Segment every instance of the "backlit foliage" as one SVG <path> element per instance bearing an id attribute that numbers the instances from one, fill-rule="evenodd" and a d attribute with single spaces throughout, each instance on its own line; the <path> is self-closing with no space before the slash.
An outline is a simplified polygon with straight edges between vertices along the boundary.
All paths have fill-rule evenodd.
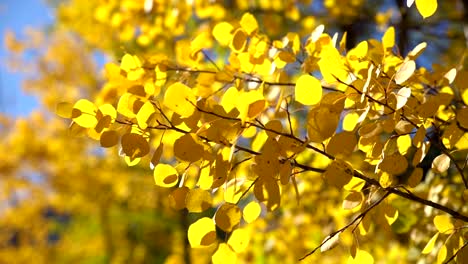
<path id="1" fill-rule="evenodd" d="M 103 67 L 104 80 L 87 73 L 87 67 L 81 67 L 87 88 L 77 86 L 71 100 L 64 95 L 55 97 L 55 113 L 71 122 L 69 128 L 73 136 L 84 136 L 92 140 L 76 141 L 70 136 L 60 138 L 63 142 L 45 144 L 55 156 L 49 170 L 59 170 L 71 179 L 61 182 L 58 202 L 63 202 L 74 190 L 83 196 L 73 211 L 85 206 L 101 212 L 103 235 L 95 249 L 107 248 L 107 260 L 116 263 L 131 260 L 145 262 L 128 252 L 118 250 L 133 240 L 122 237 L 114 243 L 107 242 L 106 224 L 120 230 L 131 227 L 114 226 L 108 214 L 117 211 L 122 214 L 147 209 L 165 213 L 161 221 L 174 221 L 181 224 L 164 228 L 168 263 L 193 262 L 233 263 L 317 261 L 335 263 L 414 262 L 418 260 L 441 263 L 454 259 L 460 263 L 467 262 L 468 180 L 466 165 L 468 145 L 468 98 L 465 61 L 430 68 L 419 62 L 432 42 L 420 42 L 402 51 L 398 31 L 391 25 L 377 37 L 349 44 L 346 34 L 334 34 L 329 22 L 322 24 L 301 9 L 317 3 L 313 1 L 232 1 L 226 6 L 220 1 L 146 1 L 70 1 L 57 7 L 60 24 L 76 33 L 85 44 L 81 49 L 97 49 L 117 57 Z M 327 1 L 322 3 L 331 18 L 346 30 L 368 8 L 365 1 Z M 425 19 L 437 14 L 438 3 L 434 1 L 415 1 L 416 10 Z M 26 135 L 25 129 L 46 126 L 38 115 L 32 120 L 17 122 L 13 134 Z M 36 141 L 13 137 L 7 144 L 16 146 Z M 96 200 L 88 192 L 102 192 L 111 196 Z M 89 165 L 94 176 L 80 176 L 81 169 Z M 144 191 L 128 192 L 131 185 L 150 190 L 151 196 Z M 86 150 L 100 152 L 95 158 L 86 159 Z M 77 171 L 65 167 L 67 156 Z M 85 147 L 93 140 L 103 148 Z M 409 12 L 414 1 L 402 1 Z M 64 236 L 58 243 L 67 243 Z M 41 196 L 48 197 L 46 188 Z"/>

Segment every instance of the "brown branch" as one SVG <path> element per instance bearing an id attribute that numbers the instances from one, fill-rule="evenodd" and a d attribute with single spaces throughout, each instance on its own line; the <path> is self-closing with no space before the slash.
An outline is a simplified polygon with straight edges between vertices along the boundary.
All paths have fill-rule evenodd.
<path id="1" fill-rule="evenodd" d="M 466 242 L 465 243 L 465 244 L 454 253 L 456 254 L 454 254 L 445 262 L 443 263 L 446 264 L 450 262 L 455 259 L 455 258 L 464 248 L 468 246 L 468 241 Z"/>
<path id="2" fill-rule="evenodd" d="M 305 255 L 299 259 L 301 261 L 313 254 L 327 242 L 337 234 L 342 232 L 349 228 L 351 226 L 357 221 L 364 218 L 368 212 L 383 201 L 390 193 L 391 192 L 386 192 L 381 198 L 363 211 L 355 218 L 349 223 L 345 226 L 335 231 L 328 235 L 327 239 L 326 239 L 319 245 L 310 252 Z"/>

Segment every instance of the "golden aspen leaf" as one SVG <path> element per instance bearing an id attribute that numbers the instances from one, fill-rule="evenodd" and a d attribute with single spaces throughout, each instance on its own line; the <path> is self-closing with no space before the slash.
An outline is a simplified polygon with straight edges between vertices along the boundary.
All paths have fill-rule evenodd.
<path id="1" fill-rule="evenodd" d="M 72 118 L 73 106 L 73 104 L 66 102 L 61 102 L 56 105 L 56 114 L 61 117 L 66 118 Z"/>
<path id="2" fill-rule="evenodd" d="M 448 82 L 449 84 L 453 83 L 454 79 L 455 80 L 457 73 L 457 69 L 455 68 L 453 68 L 447 72 L 444 76 L 444 77 Z"/>
<path id="3" fill-rule="evenodd" d="M 361 204 L 364 198 L 363 194 L 361 192 L 353 191 L 347 195 L 343 201 L 342 206 L 342 208 L 346 210 L 350 210 L 355 208 Z"/>
<path id="4" fill-rule="evenodd" d="M 226 232 L 230 232 L 240 223 L 241 215 L 241 211 L 237 205 L 230 203 L 223 203 L 218 209 L 214 217 L 216 225 L 222 230 Z"/>
<path id="5" fill-rule="evenodd" d="M 248 35 L 247 34 L 242 28 L 238 28 L 238 29 L 234 31 L 233 36 L 229 45 L 230 48 L 233 52 L 238 53 L 242 52 L 245 48 L 247 43 L 247 39 Z"/>
<path id="6" fill-rule="evenodd" d="M 196 98 L 192 90 L 187 86 L 179 82 L 176 82 L 169 86 L 166 91 L 164 97 L 164 105 L 174 112 L 178 114 L 182 117 L 187 117 L 192 115 L 195 110 Z"/>
<path id="7" fill-rule="evenodd" d="M 256 32 L 258 28 L 258 24 L 255 18 L 252 14 L 248 13 L 245 13 L 242 17 L 240 21 L 240 24 L 242 28 L 246 31 L 248 35 L 251 35 Z"/>
<path id="8" fill-rule="evenodd" d="M 330 235 L 329 235 L 324 239 L 325 243 L 321 242 L 323 243 L 320 249 L 321 252 L 325 252 L 332 249 L 338 245 L 339 244 L 341 231 L 332 236 Z"/>
<path id="9" fill-rule="evenodd" d="M 466 108 L 462 108 L 457 111 L 457 115 L 456 116 L 457 120 L 462 127 L 466 129 L 468 129 L 468 107 L 464 107 Z"/>
<path id="10" fill-rule="evenodd" d="M 304 105 L 314 105 L 320 102 L 322 94 L 322 87 L 320 81 L 314 77 L 310 75 L 305 74 L 300 76 L 296 83 L 295 88 L 295 100 L 300 103 Z"/>
<path id="11" fill-rule="evenodd" d="M 357 124 L 357 122 L 359 118 L 359 114 L 355 112 L 348 112 L 343 119 L 343 125 L 342 123 L 343 129 L 343 130 L 348 131 L 353 131 Z"/>
<path id="12" fill-rule="evenodd" d="M 325 27 L 322 23 L 321 25 L 318 25 L 313 31 L 310 36 L 310 41 L 314 43 L 320 38 L 324 31 Z"/>
<path id="13" fill-rule="evenodd" d="M 442 246 L 439 250 L 437 257 L 437 263 L 443 263 L 447 256 L 447 249 L 446 245 L 442 245 Z"/>
<path id="14" fill-rule="evenodd" d="M 178 159 L 189 162 L 195 162 L 199 160 L 203 157 L 204 149 L 203 145 L 201 143 L 195 135 L 191 133 L 188 133 L 177 139 L 174 143 L 174 154 Z"/>
<path id="15" fill-rule="evenodd" d="M 432 170 L 436 173 L 443 173 L 448 170 L 448 169 L 450 166 L 450 159 L 446 154 L 442 154 L 434 158 L 434 159 L 432 163 Z"/>
<path id="16" fill-rule="evenodd" d="M 361 191 L 363 187 L 364 187 L 366 182 L 364 180 L 354 177 L 343 187 L 345 190 L 352 191 L 357 191 L 357 192 Z"/>
<path id="17" fill-rule="evenodd" d="M 412 140 L 410 135 L 403 135 L 398 137 L 396 143 L 397 141 L 398 152 L 399 150 L 400 154 L 405 155 L 408 151 L 412 144 Z"/>
<path id="18" fill-rule="evenodd" d="M 402 87 L 396 94 L 396 99 L 397 101 L 396 105 L 395 110 L 401 109 L 404 105 L 405 106 L 408 100 L 408 99 L 411 95 L 411 89 L 408 87 Z"/>
<path id="19" fill-rule="evenodd" d="M 287 185 L 289 182 L 291 175 L 292 170 L 292 166 L 291 163 L 286 161 L 280 165 L 279 176 L 280 174 L 280 183 L 284 185 Z"/>
<path id="20" fill-rule="evenodd" d="M 236 87 L 232 86 L 233 87 L 228 88 L 224 94 L 223 95 L 221 101 L 221 105 L 224 109 L 226 113 L 232 112 L 230 111 L 235 108 L 236 108 L 238 99 L 239 97 L 239 93 Z"/>
<path id="21" fill-rule="evenodd" d="M 217 24 L 216 25 L 212 31 L 213 37 L 223 46 L 228 46 L 231 41 L 233 37 L 231 33 L 234 28 L 230 23 L 226 22 L 221 22 Z"/>
<path id="22" fill-rule="evenodd" d="M 434 217 L 433 221 L 436 228 L 439 232 L 439 233 L 446 234 L 451 234 L 454 230 L 454 226 L 452 223 L 450 216 L 446 215 L 438 215 Z"/>
<path id="23" fill-rule="evenodd" d="M 343 131 L 331 137 L 326 149 L 328 153 L 334 156 L 340 155 L 345 156 L 352 154 L 358 142 L 356 137 L 354 133 L 353 132 Z"/>
<path id="24" fill-rule="evenodd" d="M 141 158 L 133 158 L 133 159 L 127 156 L 126 157 L 125 155 L 124 160 L 129 167 L 134 166 L 136 166 L 141 160 Z"/>
<path id="25" fill-rule="evenodd" d="M 118 144 L 119 140 L 119 137 L 117 132 L 112 130 L 108 130 L 103 132 L 100 137 L 100 143 L 101 147 L 108 148 L 112 147 Z"/>
<path id="26" fill-rule="evenodd" d="M 399 214 L 398 210 L 389 204 L 385 204 L 387 205 L 384 205 L 384 212 L 385 218 L 387 221 L 389 225 L 391 225 L 398 219 L 399 215 Z"/>
<path id="27" fill-rule="evenodd" d="M 353 175 L 353 170 L 351 166 L 347 163 L 345 161 L 339 160 L 333 160 L 328 166 L 326 170 L 323 174 L 323 177 L 329 184 L 334 186 L 340 189 L 345 185 L 352 179 Z"/>
<path id="28" fill-rule="evenodd" d="M 268 210 L 272 211 L 279 208 L 281 200 L 279 186 L 275 179 L 271 177 L 260 177 L 257 181 L 254 186 L 254 194 L 258 201 L 264 202 Z"/>
<path id="29" fill-rule="evenodd" d="M 127 79 L 133 81 L 140 79 L 144 74 L 145 73 L 143 67 L 142 69 L 142 64 L 140 60 L 137 56 L 128 54 L 126 54 L 122 57 L 120 69 L 121 68 L 124 72 L 125 71 L 127 75 Z"/>
<path id="30" fill-rule="evenodd" d="M 153 105 L 150 101 L 146 101 L 143 105 L 139 110 L 136 116 L 137 121 L 138 125 L 141 129 L 146 129 L 148 126 L 148 122 L 150 118 L 150 116 L 154 114 L 155 113 L 155 109 Z"/>
<path id="31" fill-rule="evenodd" d="M 332 136 L 335 132 L 338 126 L 341 112 L 334 107 L 330 105 L 326 104 L 320 104 L 311 109 L 308 114 L 307 119 L 307 130 L 310 141 L 314 142 L 319 143 Z"/>
<path id="32" fill-rule="evenodd" d="M 346 81 L 348 77 L 348 71 L 343 62 L 341 56 L 336 48 L 332 46 L 326 46 L 322 51 L 318 64 L 321 72 L 324 79 L 327 83 L 337 83 L 337 77 L 341 81 Z"/>
<path id="33" fill-rule="evenodd" d="M 379 180 L 379 184 L 384 188 L 386 188 L 392 186 L 395 182 L 395 177 L 393 175 L 386 172 L 381 172 L 380 175 Z"/>
<path id="34" fill-rule="evenodd" d="M 176 170 L 171 166 L 167 164 L 157 164 L 154 169 L 153 173 L 155 182 L 156 185 L 167 188 L 175 186 L 178 182 L 179 180 L 179 176 Z"/>
<path id="35" fill-rule="evenodd" d="M 428 142 L 423 142 L 423 143 L 420 148 L 418 148 L 413 158 L 412 164 L 413 166 L 417 166 L 424 158 L 429 150 L 430 146 L 430 143 Z"/>
<path id="36" fill-rule="evenodd" d="M 427 43 L 425 42 L 423 42 L 419 44 L 408 53 L 408 58 L 414 60 L 426 49 L 427 45 Z"/>
<path id="37" fill-rule="evenodd" d="M 261 211 L 261 207 L 258 202 L 254 201 L 251 201 L 250 203 L 245 206 L 243 210 L 243 214 L 242 214 L 244 219 L 247 223 L 251 223 L 257 219 L 260 215 Z"/>
<path id="38" fill-rule="evenodd" d="M 387 173 L 392 175 L 396 175 L 401 174 L 405 172 L 408 166 L 408 162 L 406 158 L 402 155 L 400 153 L 396 153 L 394 154 L 385 156 L 384 158 L 379 165 L 379 169 Z"/>
<path id="39" fill-rule="evenodd" d="M 275 138 L 280 133 L 282 133 L 282 125 L 281 121 L 274 119 L 276 120 L 270 120 L 265 126 L 266 130 L 265 131 L 268 136 L 268 137 Z"/>
<path id="40" fill-rule="evenodd" d="M 199 178 L 197 184 L 201 189 L 208 190 L 213 186 L 213 175 L 210 175 L 211 171 L 209 166 L 205 166 L 205 167 L 202 166 L 200 170 Z"/>
<path id="41" fill-rule="evenodd" d="M 465 189 L 463 192 L 463 199 L 464 201 L 468 202 L 468 189 Z"/>
<path id="42" fill-rule="evenodd" d="M 207 217 L 203 217 L 190 225 L 188 229 L 188 239 L 190 244 L 192 248 L 202 248 L 209 245 L 213 244 L 216 240 L 216 230 L 215 225 L 212 219 Z"/>
<path id="43" fill-rule="evenodd" d="M 436 233 L 428 242 L 424 248 L 422 252 L 422 254 L 427 254 L 431 253 L 434 248 L 435 244 L 436 241 L 439 235 L 439 233 Z"/>
<path id="44" fill-rule="evenodd" d="M 407 184 L 412 188 L 416 187 L 421 181 L 423 177 L 423 169 L 419 167 L 415 168 L 408 179 Z"/>
<path id="45" fill-rule="evenodd" d="M 374 260 L 371 254 L 366 251 L 362 250 L 357 250 L 355 257 L 353 258 L 350 256 L 347 263 L 350 264 L 373 264 L 374 262 Z"/>
<path id="46" fill-rule="evenodd" d="M 395 46 L 395 30 L 393 26 L 390 26 L 384 34 L 382 38 L 382 42 L 384 50 L 387 51 L 391 51 L 394 46 Z"/>
<path id="47" fill-rule="evenodd" d="M 250 232 L 247 230 L 243 228 L 239 228 L 239 229 L 234 230 L 229 238 L 227 243 L 236 253 L 240 253 L 244 252 L 247 248 L 249 244 L 250 240 Z"/>
<path id="48" fill-rule="evenodd" d="M 258 116 L 264 110 L 266 105 L 266 101 L 262 99 L 263 100 L 258 100 L 248 105 L 247 117 L 251 119 L 252 119 Z"/>
<path id="49" fill-rule="evenodd" d="M 417 9 L 424 19 L 433 15 L 437 9 L 438 3 L 437 5 L 437 0 L 415 0 L 416 6 Z"/>
<path id="50" fill-rule="evenodd" d="M 155 70 L 155 74 L 154 85 L 155 87 L 153 92 L 152 93 L 148 91 L 147 90 L 145 85 L 145 90 L 147 94 L 153 95 L 156 96 L 159 94 L 160 90 L 159 88 L 157 89 L 155 88 L 163 86 L 166 82 L 167 78 L 167 74 L 165 66 L 161 65 L 156 65 Z"/>
<path id="51" fill-rule="evenodd" d="M 146 139 L 141 135 L 134 133 L 128 133 L 124 135 L 123 135 L 121 139 L 122 150 L 125 155 L 132 159 L 143 157 L 149 153 L 149 145 Z"/>
<path id="52" fill-rule="evenodd" d="M 202 212 L 208 209 L 212 206 L 213 199 L 211 195 L 207 190 L 199 189 L 191 189 L 187 195 L 186 198 L 186 208 L 187 208 L 189 212 L 195 212 L 197 213 Z"/>
<path id="53" fill-rule="evenodd" d="M 189 188 L 185 186 L 182 186 L 184 187 L 174 189 L 169 195 L 169 203 L 173 209 L 177 210 L 181 210 L 185 208 L 185 203 L 186 197 L 189 191 Z"/>
<path id="54" fill-rule="evenodd" d="M 218 248 L 211 258 L 213 264 L 236 264 L 237 262 L 237 254 L 225 243 L 219 243 Z"/>
<path id="55" fill-rule="evenodd" d="M 364 59 L 367 55 L 368 51 L 368 42 L 366 41 L 361 41 L 357 46 L 350 50 L 347 54 L 347 58 L 350 60 L 355 61 L 359 61 L 359 62 Z M 354 61 L 352 64 L 353 65 L 357 65 Z M 372 63 L 371 66 L 372 67 L 373 67 Z"/>
<path id="56" fill-rule="evenodd" d="M 416 132 L 412 140 L 412 142 L 414 146 L 419 148 L 420 147 L 424 141 L 426 133 L 426 130 L 424 126 L 420 126 Z"/>
<path id="57" fill-rule="evenodd" d="M 416 63 L 412 60 L 408 60 L 404 62 L 403 63 L 399 68 L 395 75 L 395 79 L 394 77 L 395 83 L 400 85 L 407 81 L 414 73 L 416 69 Z"/>
<path id="58" fill-rule="evenodd" d="M 97 108 L 93 103 L 88 100 L 84 99 L 81 99 L 75 103 L 73 107 L 72 114 L 73 121 L 83 128 L 93 128 L 97 125 L 98 121 L 96 117 L 96 114 Z"/>
<path id="59" fill-rule="evenodd" d="M 159 164 L 160 159 L 163 153 L 163 151 L 164 145 L 162 141 L 160 144 L 153 154 L 153 155 L 150 162 L 151 162 L 152 169 L 158 164 Z"/>
<path id="60" fill-rule="evenodd" d="M 248 128 L 244 129 L 242 133 L 242 137 L 247 138 L 252 138 L 257 135 L 257 128 L 254 126 L 249 126 Z"/>

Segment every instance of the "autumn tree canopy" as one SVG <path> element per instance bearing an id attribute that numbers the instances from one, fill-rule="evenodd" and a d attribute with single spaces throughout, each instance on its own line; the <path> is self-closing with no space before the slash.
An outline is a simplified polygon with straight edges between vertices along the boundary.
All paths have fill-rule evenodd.
<path id="1" fill-rule="evenodd" d="M 46 32 L 34 31 L 20 37 L 8 35 L 5 44 L 10 48 L 12 69 L 28 64 L 31 75 L 24 88 L 40 97 L 42 109 L 23 120 L 2 119 L 2 147 L 13 151 L 2 154 L 1 174 L 4 200 L 10 202 L 0 224 L 6 235 L 1 238 L 0 259 L 27 263 L 32 259 L 61 263 L 85 260 L 91 263 L 268 263 L 277 261 L 316 263 L 427 263 L 468 262 L 468 106 L 468 51 L 468 2 L 459 0 L 297 1 L 170 1 L 158 0 L 86 1 L 73 0 L 52 4 L 58 22 Z M 33 61 L 27 61 L 23 54 L 36 50 Z M 96 57 L 106 61 L 101 70 L 96 64 Z"/>

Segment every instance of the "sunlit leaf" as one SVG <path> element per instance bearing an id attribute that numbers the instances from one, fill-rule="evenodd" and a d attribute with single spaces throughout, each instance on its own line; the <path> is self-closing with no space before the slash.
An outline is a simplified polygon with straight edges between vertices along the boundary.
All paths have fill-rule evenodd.
<path id="1" fill-rule="evenodd" d="M 414 73 L 416 69 L 416 63 L 412 60 L 407 60 L 401 65 L 396 74 L 394 79 L 397 84 L 402 84 L 408 80 Z"/>
<path id="2" fill-rule="evenodd" d="M 418 10 L 424 19 L 433 15 L 437 9 L 437 0 L 416 0 L 415 2 Z"/>
<path id="3" fill-rule="evenodd" d="M 236 264 L 237 262 L 237 256 L 235 252 L 225 243 L 219 243 L 218 248 L 214 254 L 213 254 L 211 259 L 213 264 Z"/>
<path id="4" fill-rule="evenodd" d="M 441 154 L 435 158 L 434 159 L 432 163 L 432 170 L 437 173 L 442 173 L 446 171 L 447 171 L 450 166 L 450 158 L 445 154 Z"/>
<path id="5" fill-rule="evenodd" d="M 213 199 L 211 195 L 208 191 L 201 189 L 191 189 L 188 193 L 186 197 L 186 208 L 187 208 L 189 212 L 202 212 L 208 209 L 212 206 Z"/>
<path id="6" fill-rule="evenodd" d="M 252 201 L 245 206 L 243 210 L 243 215 L 242 213 L 244 220 L 248 223 L 250 223 L 256 220 L 259 216 L 261 212 L 261 206 L 256 201 Z"/>
<path id="7" fill-rule="evenodd" d="M 431 253 L 434 248 L 435 244 L 436 241 L 440 233 L 436 233 L 428 242 L 424 248 L 422 252 L 422 254 L 427 254 Z"/>
<path id="8" fill-rule="evenodd" d="M 452 223 L 450 216 L 446 215 L 438 215 L 434 217 L 433 221 L 436 228 L 440 233 L 445 234 L 449 234 L 453 232 L 454 226 Z"/>
<path id="9" fill-rule="evenodd" d="M 215 215 L 215 221 L 217 226 L 222 230 L 226 232 L 230 232 L 240 223 L 241 215 L 241 211 L 237 205 L 229 203 L 223 203 L 218 209 Z"/>
<path id="10" fill-rule="evenodd" d="M 203 217 L 195 222 L 189 226 L 188 231 L 188 239 L 190 244 L 192 248 L 201 248 L 205 246 L 208 246 L 212 244 L 216 241 L 216 236 L 215 225 L 212 219 L 207 217 Z"/>
<path id="11" fill-rule="evenodd" d="M 340 236 L 341 232 L 339 232 L 330 237 L 330 235 L 325 238 L 324 241 L 326 241 L 325 243 L 321 242 L 324 244 L 320 247 L 320 251 L 323 252 L 330 250 L 337 246 L 340 240 Z"/>
<path id="12" fill-rule="evenodd" d="M 301 75 L 297 81 L 295 87 L 295 100 L 305 105 L 315 105 L 320 101 L 322 93 L 322 89 L 320 81 L 314 77 L 306 74 L 307 75 Z"/>
<path id="13" fill-rule="evenodd" d="M 193 114 L 195 110 L 195 106 L 196 100 L 195 96 L 192 91 L 189 87 L 179 82 L 176 82 L 169 86 L 166 91 L 164 97 L 164 105 L 181 116 L 182 117 L 187 117 Z"/>
<path id="14" fill-rule="evenodd" d="M 167 188 L 175 186 L 178 182 L 179 180 L 179 176 L 176 170 L 171 165 L 165 164 L 157 164 L 155 167 L 153 172 L 154 178 L 156 185 Z"/>

